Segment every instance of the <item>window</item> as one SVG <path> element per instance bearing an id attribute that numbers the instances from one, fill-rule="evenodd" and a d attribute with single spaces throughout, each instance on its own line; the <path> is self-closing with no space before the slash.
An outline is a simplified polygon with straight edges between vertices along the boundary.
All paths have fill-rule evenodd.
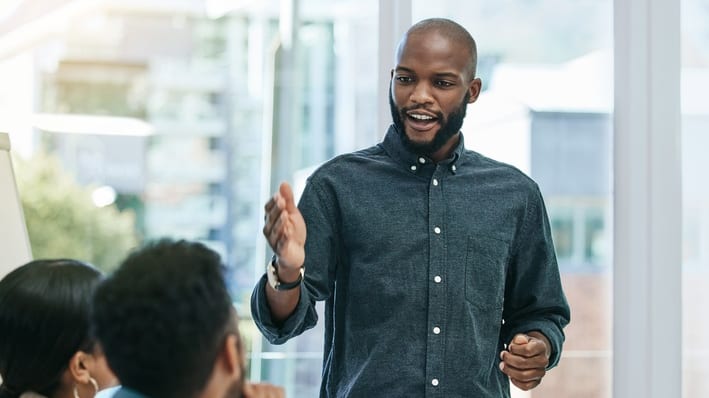
<path id="1" fill-rule="evenodd" d="M 9 116 L 53 113 L 65 119 L 87 114 L 94 123 L 92 132 L 55 125 L 40 130 L 31 120 L 18 121 L 24 130 L 14 130 L 15 136 L 40 138 L 27 140 L 27 153 L 52 152 L 60 158 L 62 166 L 80 182 L 114 186 L 118 196 L 133 199 L 121 202 L 121 209 L 138 217 L 129 233 L 146 240 L 165 236 L 201 240 L 222 253 L 228 269 L 230 288 L 240 313 L 249 351 L 249 377 L 254 380 L 268 379 L 285 386 L 289 396 L 315 397 L 319 389 L 323 334 L 321 326 L 281 347 L 266 346 L 249 318 L 249 296 L 257 277 L 262 275 L 267 255 L 261 231 L 263 203 L 279 180 L 298 180 L 301 173 L 336 154 L 376 143 L 383 132 L 376 131 L 377 62 L 377 0 L 317 0 L 291 3 L 272 0 L 242 4 L 196 0 L 166 8 L 163 1 L 147 1 L 127 8 L 116 3 L 93 5 L 71 2 L 71 16 L 67 21 L 59 6 L 43 11 L 44 23 L 63 27 L 50 35 L 24 35 L 17 54 L 9 56 L 0 47 L 0 86 L 17 88 L 0 92 L 0 114 Z M 16 28 L 20 18 L 0 21 L 0 32 Z M 124 129 L 115 137 L 115 116 L 121 116 Z M 10 93 L 23 93 L 21 102 Z"/>
<path id="2" fill-rule="evenodd" d="M 681 5 L 682 47 L 681 91 L 682 109 L 682 195 L 683 243 L 682 247 L 683 285 L 683 397 L 709 396 L 709 352 L 700 348 L 698 343 L 709 326 L 705 305 L 709 300 L 709 211 L 709 190 L 706 183 L 706 171 L 709 167 L 709 161 L 704 152 L 709 145 L 709 103 L 706 99 L 706 89 L 709 85 L 709 29 L 706 24 L 709 19 L 709 3 L 701 0 L 684 0 Z"/>

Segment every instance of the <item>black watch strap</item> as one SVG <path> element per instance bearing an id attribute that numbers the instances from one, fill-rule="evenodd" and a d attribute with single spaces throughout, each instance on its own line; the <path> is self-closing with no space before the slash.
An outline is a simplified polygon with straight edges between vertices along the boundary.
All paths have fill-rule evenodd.
<path id="1" fill-rule="evenodd" d="M 303 280 L 304 274 L 304 268 L 301 267 L 297 280 L 291 282 L 285 283 L 281 282 L 278 276 L 278 269 L 275 263 L 276 257 L 274 256 L 268 264 L 267 267 L 267 274 L 268 282 L 274 290 L 282 291 L 291 290 L 299 286 Z"/>

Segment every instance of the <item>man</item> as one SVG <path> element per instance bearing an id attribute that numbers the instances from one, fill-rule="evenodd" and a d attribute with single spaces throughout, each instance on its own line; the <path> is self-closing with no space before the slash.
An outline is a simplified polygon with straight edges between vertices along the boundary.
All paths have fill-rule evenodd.
<path id="1" fill-rule="evenodd" d="M 222 265 L 218 254 L 199 243 L 165 240 L 147 246 L 133 253 L 125 259 L 118 270 L 98 287 L 94 297 L 92 319 L 94 332 L 102 345 L 109 364 L 123 385 L 113 396 L 117 398 L 218 398 L 245 397 L 278 398 L 284 396 L 282 389 L 267 385 L 252 385 L 244 382 L 244 354 L 237 326 L 237 318 L 222 273 Z"/>
<path id="2" fill-rule="evenodd" d="M 312 174 L 296 208 L 290 187 L 285 183 L 266 205 L 266 221 L 263 231 L 275 254 L 252 296 L 252 313 L 261 331 L 273 343 L 281 343 L 314 326 L 317 321 L 314 302 L 325 299 L 325 343 L 321 397 L 509 397 L 509 381 L 526 391 L 539 385 L 546 371 L 558 362 L 570 313 L 562 288 L 544 204 L 536 183 L 516 169 L 466 149 L 460 131 L 467 105 L 476 101 L 481 90 L 481 80 L 475 77 L 477 52 L 474 40 L 464 28 L 448 19 L 423 20 L 409 29 L 398 46 L 395 67 L 391 73 L 390 103 L 393 123 L 380 145 L 332 159 Z"/>

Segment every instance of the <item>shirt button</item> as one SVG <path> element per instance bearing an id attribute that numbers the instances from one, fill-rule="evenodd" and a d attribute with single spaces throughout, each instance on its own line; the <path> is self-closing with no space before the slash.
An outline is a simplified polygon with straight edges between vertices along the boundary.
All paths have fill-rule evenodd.
<path id="1" fill-rule="evenodd" d="M 424 164 L 426 163 L 426 159 L 422 157 L 421 157 L 418 159 L 419 163 Z"/>
<path id="2" fill-rule="evenodd" d="M 441 229 L 438 227 L 436 227 L 435 226 L 434 231 L 436 234 L 440 234 L 441 233 Z"/>
<path id="3" fill-rule="evenodd" d="M 441 330 L 439 327 L 434 327 L 433 329 L 433 333 L 437 335 L 440 334 Z"/>
<path id="4" fill-rule="evenodd" d="M 456 171 L 456 166 L 454 165 L 452 165 L 451 168 L 452 171 Z"/>
<path id="5" fill-rule="evenodd" d="M 431 384 L 434 386 L 438 386 L 439 384 L 439 380 L 436 378 L 435 378 L 431 380 Z"/>
<path id="6" fill-rule="evenodd" d="M 433 184 L 434 186 L 438 186 L 439 183 L 437 179 L 434 178 L 433 180 Z"/>
<path id="7" fill-rule="evenodd" d="M 410 168 L 412 171 L 416 171 L 417 170 L 417 166 L 415 165 L 411 165 Z"/>
<path id="8" fill-rule="evenodd" d="M 437 275 L 437 276 L 434 277 L 434 281 L 437 283 L 440 283 L 442 279 L 441 277 Z"/>

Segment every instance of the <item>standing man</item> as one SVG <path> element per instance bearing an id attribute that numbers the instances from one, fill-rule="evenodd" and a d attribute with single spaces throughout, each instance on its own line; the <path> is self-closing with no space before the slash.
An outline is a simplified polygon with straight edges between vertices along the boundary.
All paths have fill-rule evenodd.
<path id="1" fill-rule="evenodd" d="M 477 56 L 475 41 L 463 27 L 447 19 L 427 19 L 412 26 L 400 42 L 391 76 L 390 103 L 393 123 L 380 145 L 331 159 L 310 176 L 297 208 L 290 187 L 285 183 L 266 205 L 266 220 L 263 232 L 275 254 L 252 294 L 252 313 L 261 331 L 271 343 L 280 344 L 316 325 L 315 301 L 326 300 L 322 397 L 509 397 L 509 381 L 526 391 L 539 385 L 546 371 L 558 363 L 570 314 L 562 288 L 545 207 L 538 186 L 519 170 L 466 149 L 460 130 L 468 105 L 476 101 L 481 90 L 481 80 L 475 77 Z"/>

